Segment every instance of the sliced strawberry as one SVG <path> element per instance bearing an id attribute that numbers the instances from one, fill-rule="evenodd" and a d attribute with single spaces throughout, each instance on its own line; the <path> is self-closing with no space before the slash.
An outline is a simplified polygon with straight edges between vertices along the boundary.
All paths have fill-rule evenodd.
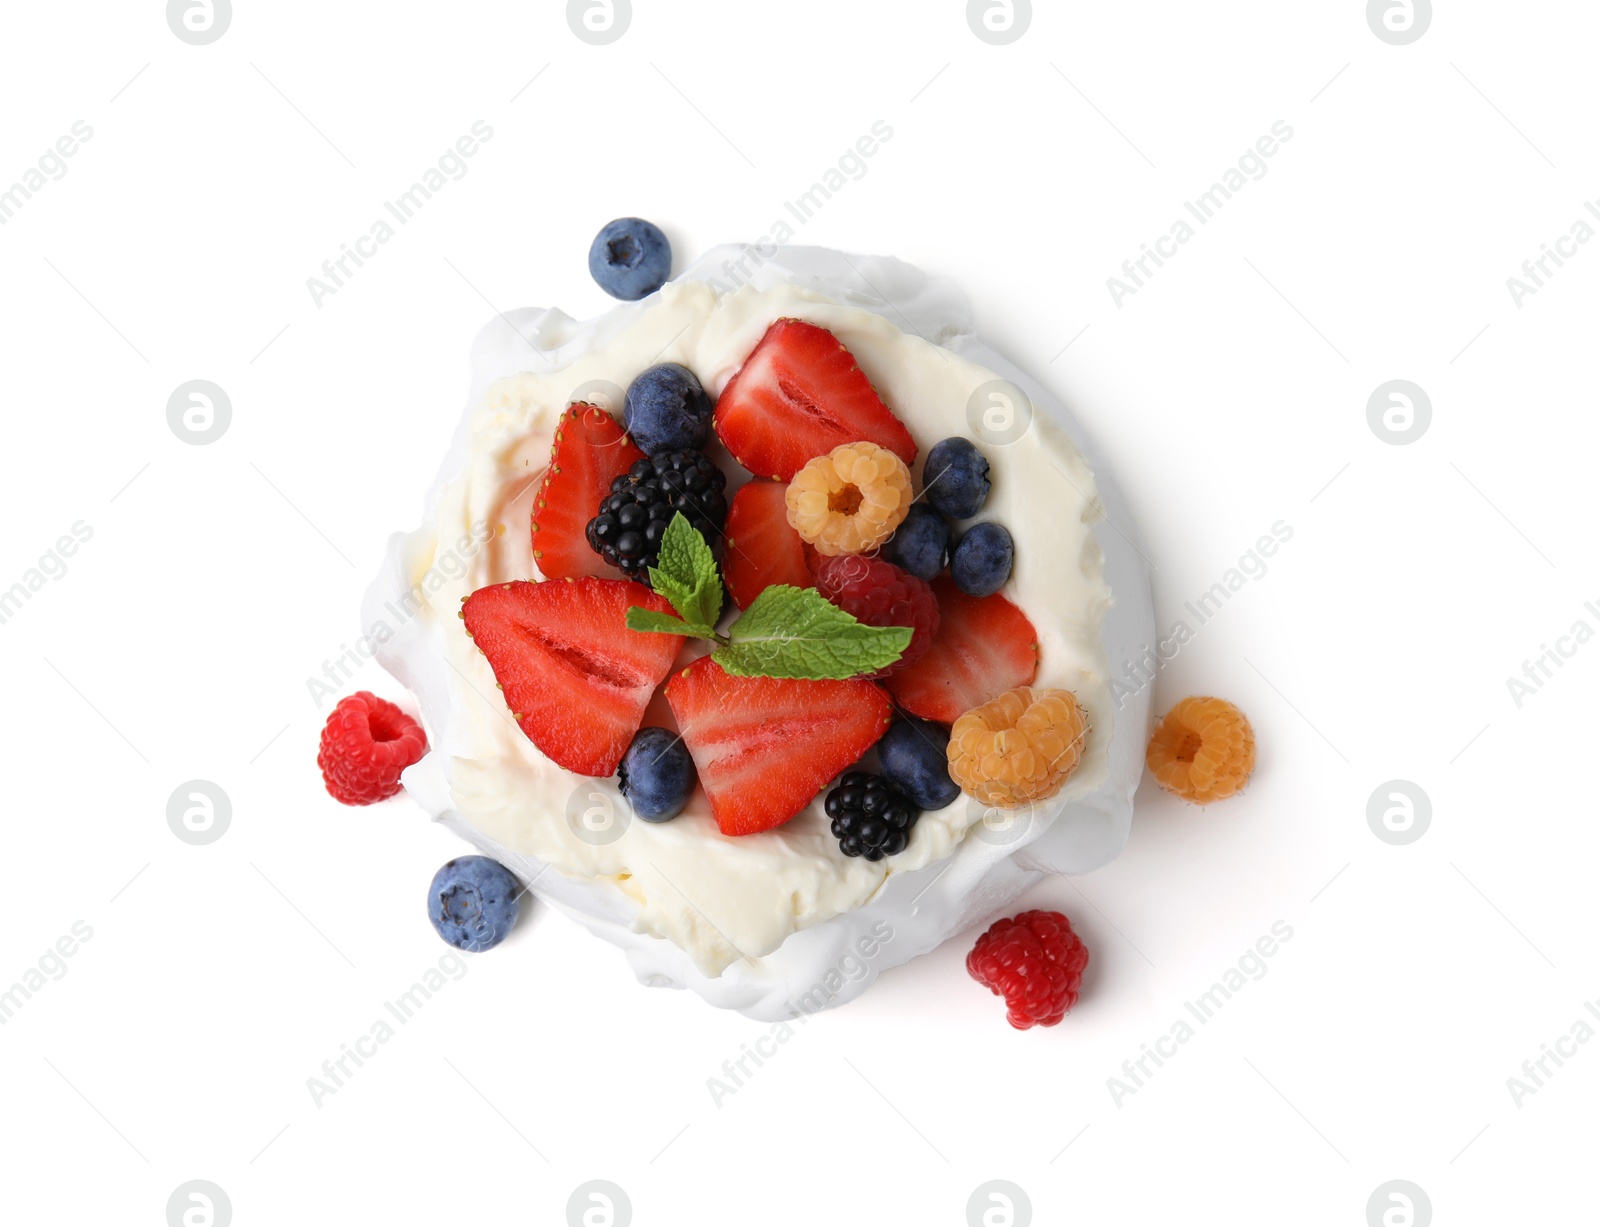
<path id="1" fill-rule="evenodd" d="M 887 678 L 887 684 L 898 703 L 913 715 L 949 724 L 971 709 L 996 698 L 1014 687 L 1031 684 L 1038 664 L 1037 632 L 1027 616 L 1015 605 L 999 594 L 977 598 L 962 593 L 946 575 L 931 583 L 940 608 L 939 628 L 926 655 Z"/>
<path id="2" fill-rule="evenodd" d="M 867 681 L 810 681 L 729 675 L 708 656 L 674 675 L 664 690 L 723 835 L 744 835 L 766 830 L 788 821 L 807 805 L 833 777 L 852 764 L 881 737 L 889 721 L 890 704 L 880 688 Z"/>
<path id="3" fill-rule="evenodd" d="M 910 434 L 879 397 L 849 352 L 829 330 L 795 319 L 779 319 L 770 328 L 720 395 L 714 413 L 715 432 L 739 463 L 757 475 L 786 482 L 811 459 L 847 442 L 871 441 L 891 450 L 909 465 L 918 451 Z"/>
<path id="4" fill-rule="evenodd" d="M 545 579 L 592 577 L 621 579 L 622 573 L 609 565 L 588 545 L 585 531 L 614 480 L 645 454 L 628 439 L 621 426 L 603 409 L 586 403 L 571 406 L 558 422 L 549 466 L 535 502 L 531 526 L 534 560 Z"/>
<path id="5" fill-rule="evenodd" d="M 742 609 L 747 608 L 767 586 L 778 584 L 807 588 L 814 587 L 814 578 L 807 562 L 806 544 L 788 522 L 784 483 L 755 479 L 743 485 L 733 498 L 726 520 L 723 577 L 733 601 Z"/>
<path id="6" fill-rule="evenodd" d="M 670 670 L 683 640 L 680 636 L 632 631 L 625 624 L 627 608 L 636 605 L 670 614 L 670 604 L 641 583 L 585 578 L 541 583 L 515 581 L 477 590 L 463 603 L 462 614 L 468 633 L 487 657 L 510 711 L 527 737 L 556 764 L 581 775 L 603 777 L 614 773 L 641 721 L 655 689 Z"/>

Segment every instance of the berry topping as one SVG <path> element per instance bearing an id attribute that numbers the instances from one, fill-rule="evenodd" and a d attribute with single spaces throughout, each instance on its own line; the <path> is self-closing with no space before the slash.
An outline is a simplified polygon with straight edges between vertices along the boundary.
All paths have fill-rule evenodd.
<path id="1" fill-rule="evenodd" d="M 949 725 L 966 712 L 1018 686 L 1032 683 L 1038 663 L 1037 633 L 1025 613 L 1000 594 L 975 599 L 959 591 L 947 576 L 938 578 L 931 586 L 940 608 L 940 627 L 926 656 L 892 675 L 886 682 L 900 706 L 915 715 Z"/>
<path id="2" fill-rule="evenodd" d="M 417 722 L 392 703 L 363 690 L 341 700 L 330 714 L 321 735 L 318 760 L 328 794 L 346 805 L 365 805 L 386 799 L 401 791 L 400 772 L 422 758 L 427 748 L 424 732 Z"/>
<path id="3" fill-rule="evenodd" d="M 477 590 L 462 604 L 466 630 L 488 660 L 510 711 L 528 738 L 555 763 L 582 776 L 603 777 L 614 773 L 642 719 L 654 690 L 669 671 L 684 638 L 676 635 L 635 632 L 626 626 L 626 610 L 632 605 L 670 614 L 670 604 L 643 585 L 625 581 L 584 580 L 538 583 L 515 581 Z"/>
<path id="4" fill-rule="evenodd" d="M 671 451 L 697 450 L 703 447 L 710 435 L 712 406 L 697 377 L 687 368 L 674 362 L 650 367 L 634 379 L 627 390 L 624 411 L 624 423 L 632 440 L 649 455 Z"/>
<path id="5" fill-rule="evenodd" d="M 999 591 L 1011 574 L 1014 554 L 1012 537 L 1008 530 L 996 523 L 984 522 L 975 525 L 961 536 L 950 557 L 950 575 L 956 586 L 970 596 L 983 597 Z"/>
<path id="6" fill-rule="evenodd" d="M 916 457 L 916 446 L 909 433 L 878 396 L 848 350 L 828 330 L 793 318 L 776 320 L 721 393 L 714 413 L 717 435 L 739 463 L 756 475 L 787 482 L 811 459 L 847 442 L 870 440 L 892 451 L 907 465 Z"/>
<path id="7" fill-rule="evenodd" d="M 892 452 L 869 441 L 841 444 L 826 455 L 812 458 L 790 481 L 786 494 L 789 521 L 802 538 L 825 556 L 862 553 L 874 550 L 889 538 L 905 518 L 912 501 L 910 474 L 904 462 Z"/>
<path id="8" fill-rule="evenodd" d="M 682 811 L 696 783 L 695 765 L 682 739 L 663 728 L 647 727 L 638 731 L 618 768 L 619 787 L 637 816 L 649 822 L 664 822 L 675 817 Z"/>
<path id="9" fill-rule="evenodd" d="M 710 542 L 719 538 L 726 515 L 725 476 L 702 452 L 689 450 L 658 453 L 635 462 L 625 475 L 616 477 L 585 532 L 592 550 L 632 579 L 643 580 L 658 560 L 662 536 L 675 513 L 681 511 L 697 531 Z"/>
<path id="10" fill-rule="evenodd" d="M 805 588 L 814 587 L 813 575 L 807 561 L 807 545 L 788 522 L 784 484 L 757 479 L 748 482 L 735 493 L 727 515 L 723 575 L 730 596 L 741 609 L 748 608 L 766 587 L 776 584 Z"/>
<path id="11" fill-rule="evenodd" d="M 903 522 L 882 548 L 880 557 L 923 580 L 932 581 L 945 566 L 949 555 L 951 529 L 944 517 L 930 505 L 919 502 L 911 505 Z"/>
<path id="12" fill-rule="evenodd" d="M 924 494 L 932 506 L 950 519 L 959 520 L 970 518 L 980 510 L 991 489 L 988 461 L 969 440 L 959 436 L 945 439 L 934 445 L 925 459 L 923 477 Z"/>
<path id="13" fill-rule="evenodd" d="M 1230 797 L 1244 787 L 1254 770 L 1256 746 L 1252 727 L 1243 712 L 1227 700 L 1211 697 L 1188 697 L 1176 704 L 1156 726 L 1147 750 L 1147 767 L 1163 788 L 1189 801 L 1205 804 Z"/>
<path id="14" fill-rule="evenodd" d="M 428 913 L 433 926 L 446 943 L 469 953 L 479 953 L 498 945 L 510 932 L 517 920 L 522 889 L 516 877 L 498 862 L 484 856 L 473 855 L 453 859 L 442 866 L 433 877 L 429 890 Z"/>
<path id="15" fill-rule="evenodd" d="M 854 555 L 841 555 L 823 559 L 816 572 L 816 586 L 825 598 L 866 625 L 908 627 L 914 632 L 909 645 L 895 663 L 869 676 L 882 678 L 916 661 L 928 652 L 940 622 L 938 604 L 928 584 L 882 560 Z"/>
<path id="16" fill-rule="evenodd" d="M 664 691 L 723 835 L 738 836 L 766 830 L 788 821 L 808 805 L 831 779 L 854 762 L 880 738 L 889 719 L 890 703 L 876 684 L 860 680 L 806 680 L 732 676 L 707 656 L 674 675 Z"/>
<path id="17" fill-rule="evenodd" d="M 618 578 L 620 573 L 609 566 L 587 545 L 585 527 L 615 478 L 645 455 L 633 445 L 613 418 L 601 408 L 581 403 L 569 408 L 558 422 L 550 461 L 532 513 L 533 555 L 540 574 L 547 579 L 571 579 L 585 577 Z"/>
<path id="18" fill-rule="evenodd" d="M 1085 945 L 1074 933 L 1066 916 L 1056 912 L 1034 910 L 997 921 L 981 936 L 966 960 L 970 976 L 1007 1002 L 1009 1023 L 1016 1029 L 1057 1025 L 1076 1002 L 1090 955 Z"/>
<path id="19" fill-rule="evenodd" d="M 1086 723 L 1075 697 L 1070 691 L 1021 686 L 962 715 L 952 727 L 947 751 L 950 775 L 963 790 L 987 806 L 1011 809 L 1049 798 L 1059 792 L 1081 760 Z"/>
<path id="20" fill-rule="evenodd" d="M 592 277 L 607 294 L 628 301 L 640 299 L 658 290 L 670 277 L 672 255 L 670 243 L 663 232 L 653 224 L 638 218 L 620 218 L 606 224 L 596 236 L 589 253 L 589 269 Z"/>
<path id="21" fill-rule="evenodd" d="M 947 751 L 951 732 L 944 725 L 911 717 L 902 717 L 893 723 L 877 746 L 882 774 L 922 810 L 939 810 L 952 803 L 960 794 L 960 787 L 950 778 Z"/>
<path id="22" fill-rule="evenodd" d="M 827 794 L 825 812 L 831 820 L 831 832 L 839 839 L 841 853 L 851 857 L 859 856 L 874 862 L 904 851 L 920 812 L 915 805 L 886 779 L 866 772 L 853 771 L 845 774 L 838 785 Z"/>

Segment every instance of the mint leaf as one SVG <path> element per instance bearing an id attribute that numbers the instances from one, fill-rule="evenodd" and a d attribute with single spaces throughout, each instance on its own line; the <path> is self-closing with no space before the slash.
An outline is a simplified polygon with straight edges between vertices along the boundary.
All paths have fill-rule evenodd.
<path id="1" fill-rule="evenodd" d="M 884 668 L 898 660 L 912 639 L 912 628 L 867 626 L 825 599 L 815 590 L 776 584 L 765 589 L 730 629 L 727 643 L 713 652 L 713 658 L 728 674 L 817 680 L 845 679 Z"/>
<path id="2" fill-rule="evenodd" d="M 679 618 L 635 605 L 626 611 L 626 624 L 628 628 L 636 631 L 673 634 L 710 639 L 715 637 L 715 627 L 687 622 Z"/>
<path id="3" fill-rule="evenodd" d="M 653 589 L 668 600 L 687 622 L 699 626 L 713 626 L 720 616 L 723 602 L 722 584 L 711 548 L 682 513 L 674 514 L 662 538 L 657 565 L 648 570 Z"/>
<path id="4" fill-rule="evenodd" d="M 650 570 L 651 586 L 655 592 L 668 600 L 676 610 L 683 612 L 693 596 L 693 589 L 683 585 L 669 576 L 655 569 Z"/>
<path id="5" fill-rule="evenodd" d="M 911 628 L 866 626 L 813 590 L 780 585 L 767 588 L 733 625 L 726 637 L 717 634 L 715 627 L 723 606 L 723 586 L 710 546 L 682 513 L 676 513 L 663 534 L 657 565 L 648 570 L 652 588 L 672 605 L 680 617 L 637 606 L 628 609 L 625 624 L 634 631 L 675 634 L 713 640 L 720 645 L 712 656 L 727 672 L 737 675 L 819 680 L 849 678 L 883 669 L 900 658 L 913 636 Z"/>

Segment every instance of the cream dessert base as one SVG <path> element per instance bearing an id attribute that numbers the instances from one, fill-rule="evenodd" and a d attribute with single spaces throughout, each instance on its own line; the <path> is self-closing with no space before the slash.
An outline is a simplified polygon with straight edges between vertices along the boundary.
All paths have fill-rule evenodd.
<path id="1" fill-rule="evenodd" d="M 488 327 L 475 344 L 471 406 L 428 500 L 424 528 L 392 539 L 386 566 L 368 594 L 363 622 L 395 628 L 378 658 L 418 696 L 432 748 L 405 776 L 406 789 L 431 813 L 532 883 L 532 892 L 625 949 L 643 982 L 693 988 L 710 1001 L 767 1019 L 848 1001 L 877 976 L 996 911 L 1047 872 L 1085 872 L 1113 858 L 1126 841 L 1149 721 L 1147 690 L 1114 708 L 1108 660 L 1135 659 L 1154 636 L 1147 576 L 1114 487 L 1085 460 L 1086 441 L 1053 398 L 973 337 L 960 291 L 899 262 L 811 249 L 783 249 L 754 269 L 744 250 L 717 249 L 657 294 L 581 324 L 554 310 L 514 312 Z M 834 331 L 916 439 L 920 456 L 947 435 L 972 437 L 990 461 L 993 490 L 978 518 L 1002 522 L 1016 538 L 1016 567 L 1003 593 L 1026 612 L 1039 633 L 1040 665 L 1034 685 L 1072 689 L 1089 717 L 1083 763 L 1060 795 L 1028 812 L 990 813 L 966 797 L 920 817 L 905 853 L 876 863 L 841 856 L 818 799 L 777 830 L 737 838 L 720 835 L 703 792 L 671 823 L 635 820 L 612 780 L 578 777 L 553 764 L 521 733 L 457 615 L 462 597 L 490 583 L 536 577 L 528 517 L 559 415 L 582 399 L 621 413 L 621 390 L 649 364 L 680 361 L 716 396 L 775 318 L 801 317 Z M 728 276 L 729 261 L 744 258 L 743 285 Z M 658 698 L 645 723 L 670 722 Z M 730 497 L 744 473 L 728 461 Z"/>

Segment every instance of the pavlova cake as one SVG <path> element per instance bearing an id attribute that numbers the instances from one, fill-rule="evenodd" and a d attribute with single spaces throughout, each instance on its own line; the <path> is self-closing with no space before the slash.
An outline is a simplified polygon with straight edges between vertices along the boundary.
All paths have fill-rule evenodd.
<path id="1" fill-rule="evenodd" d="M 1149 726 L 1148 691 L 1113 702 L 1110 662 L 1136 658 L 1154 638 L 1148 578 L 1114 485 L 1061 405 L 974 335 L 959 291 L 900 262 L 811 248 L 719 248 L 667 284 L 627 282 L 618 294 L 635 299 L 581 324 L 554 309 L 511 312 L 478 337 L 470 404 L 415 531 L 396 536 L 366 602 L 366 622 L 403 620 L 378 658 L 417 698 L 429 748 L 396 778 L 422 807 L 508 871 L 497 901 L 527 891 L 623 949 L 643 983 L 690 988 L 714 1004 L 775 1020 L 853 999 L 879 975 L 993 915 L 1047 873 L 1085 873 L 1117 855 L 1126 839 Z M 632 277 L 657 237 L 619 222 L 597 259 Z M 440 890 L 436 923 L 482 884 Z"/>

